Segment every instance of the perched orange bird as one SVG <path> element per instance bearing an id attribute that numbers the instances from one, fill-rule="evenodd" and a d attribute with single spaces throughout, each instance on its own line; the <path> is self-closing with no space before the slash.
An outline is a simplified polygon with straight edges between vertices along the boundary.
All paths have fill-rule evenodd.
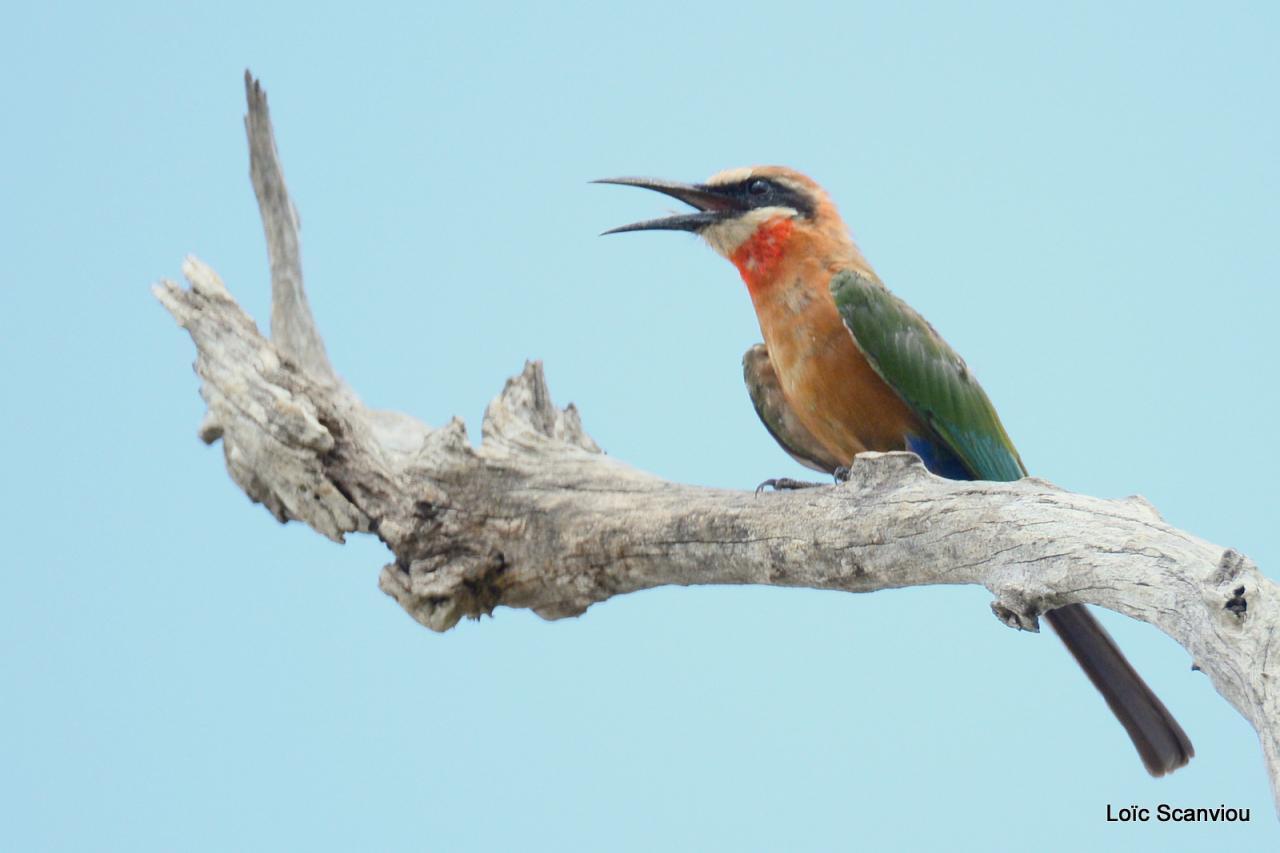
<path id="1" fill-rule="evenodd" d="M 615 228 L 606 233 L 649 230 L 692 231 L 735 265 L 748 288 L 765 342 L 752 347 L 743 359 L 747 385 L 758 414 L 776 440 L 800 463 L 832 474 L 864 451 L 911 450 L 937 475 L 954 479 L 1017 480 L 1027 472 L 988 397 L 961 359 L 925 320 L 886 288 L 856 246 L 830 198 L 813 180 L 793 170 L 775 165 L 727 170 L 698 185 L 639 178 L 616 178 L 599 181 L 656 190 L 691 205 L 697 211 Z M 1084 606 L 1070 605 L 1044 614 L 1129 734 L 1149 773 L 1159 777 L 1186 764 L 1195 753 L 1187 735 Z"/>

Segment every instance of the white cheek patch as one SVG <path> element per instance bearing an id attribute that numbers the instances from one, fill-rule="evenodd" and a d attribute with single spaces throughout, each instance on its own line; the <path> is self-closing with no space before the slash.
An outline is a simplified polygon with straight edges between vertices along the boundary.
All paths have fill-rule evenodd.
<path id="1" fill-rule="evenodd" d="M 724 257 L 729 258 L 745 241 L 749 239 L 764 222 L 780 217 L 793 218 L 799 215 L 795 209 L 783 206 L 774 206 L 754 209 L 745 214 L 716 224 L 703 229 L 700 234 L 712 248 Z"/>

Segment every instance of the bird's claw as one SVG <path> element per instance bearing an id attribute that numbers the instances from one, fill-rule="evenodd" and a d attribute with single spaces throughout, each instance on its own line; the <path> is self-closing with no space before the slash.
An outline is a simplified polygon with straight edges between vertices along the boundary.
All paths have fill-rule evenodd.
<path id="1" fill-rule="evenodd" d="M 838 484 L 843 484 L 849 480 L 851 472 L 849 467 L 843 466 L 838 466 L 833 472 L 834 481 Z"/>
<path id="2" fill-rule="evenodd" d="M 824 484 L 820 483 L 797 480 L 785 477 L 783 478 L 772 478 L 760 483 L 755 490 L 757 495 L 767 488 L 771 488 L 776 491 L 786 491 L 803 489 L 817 487 Z"/>

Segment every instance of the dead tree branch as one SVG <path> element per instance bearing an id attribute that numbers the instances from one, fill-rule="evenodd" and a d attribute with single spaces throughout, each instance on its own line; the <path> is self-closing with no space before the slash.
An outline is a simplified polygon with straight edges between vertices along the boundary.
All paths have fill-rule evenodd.
<path id="1" fill-rule="evenodd" d="M 471 446 L 459 419 L 434 429 L 404 414 L 371 410 L 339 379 L 330 365 L 303 291 L 296 213 L 285 187 L 262 89 L 246 76 L 251 170 L 267 237 L 272 275 L 272 340 L 265 339 L 210 268 L 190 257 L 183 266 L 189 287 L 162 281 L 153 292 L 196 343 L 196 369 L 208 411 L 199 435 L 207 444 L 221 439 L 229 474 L 252 500 L 262 503 L 279 521 L 298 520 L 337 542 L 352 532 L 376 534 L 396 556 L 381 572 L 380 586 L 422 624 L 438 632 L 502 606 L 531 609 L 548 620 L 575 615 L 612 596 L 662 585 L 761 584 L 864 592 L 925 584 L 980 584 L 992 592 L 994 615 L 1011 627 L 1036 631 L 1040 612 L 1070 603 L 1095 604 L 1152 624 L 1181 644 L 1219 692 L 1252 723 L 1259 735 L 1275 793 L 1280 772 L 1280 702 L 1271 664 L 1280 618 L 1279 590 L 1245 556 L 1174 529 L 1143 499 L 1107 500 L 1072 494 L 1035 478 L 1012 483 L 956 482 L 935 478 L 910 454 L 868 454 L 858 459 L 847 484 L 792 493 L 758 495 L 668 483 L 604 455 L 584 430 L 575 407 L 554 407 L 539 364 L 529 362 L 487 407 L 480 446 Z"/>

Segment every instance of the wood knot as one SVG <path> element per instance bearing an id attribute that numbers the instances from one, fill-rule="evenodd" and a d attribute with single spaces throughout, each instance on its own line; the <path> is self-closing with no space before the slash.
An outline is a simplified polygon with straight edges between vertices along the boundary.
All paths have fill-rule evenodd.
<path id="1" fill-rule="evenodd" d="M 1234 614 L 1238 618 L 1243 618 L 1247 610 L 1247 601 L 1245 597 L 1246 589 L 1243 585 L 1233 589 L 1232 597 L 1228 598 L 1223 608 Z"/>
<path id="2" fill-rule="evenodd" d="M 998 599 L 990 603 L 991 609 L 996 618 L 1009 627 L 1019 630 L 1023 630 L 1035 633 L 1039 633 L 1039 625 L 1037 616 L 1034 611 L 1021 612 Z"/>

